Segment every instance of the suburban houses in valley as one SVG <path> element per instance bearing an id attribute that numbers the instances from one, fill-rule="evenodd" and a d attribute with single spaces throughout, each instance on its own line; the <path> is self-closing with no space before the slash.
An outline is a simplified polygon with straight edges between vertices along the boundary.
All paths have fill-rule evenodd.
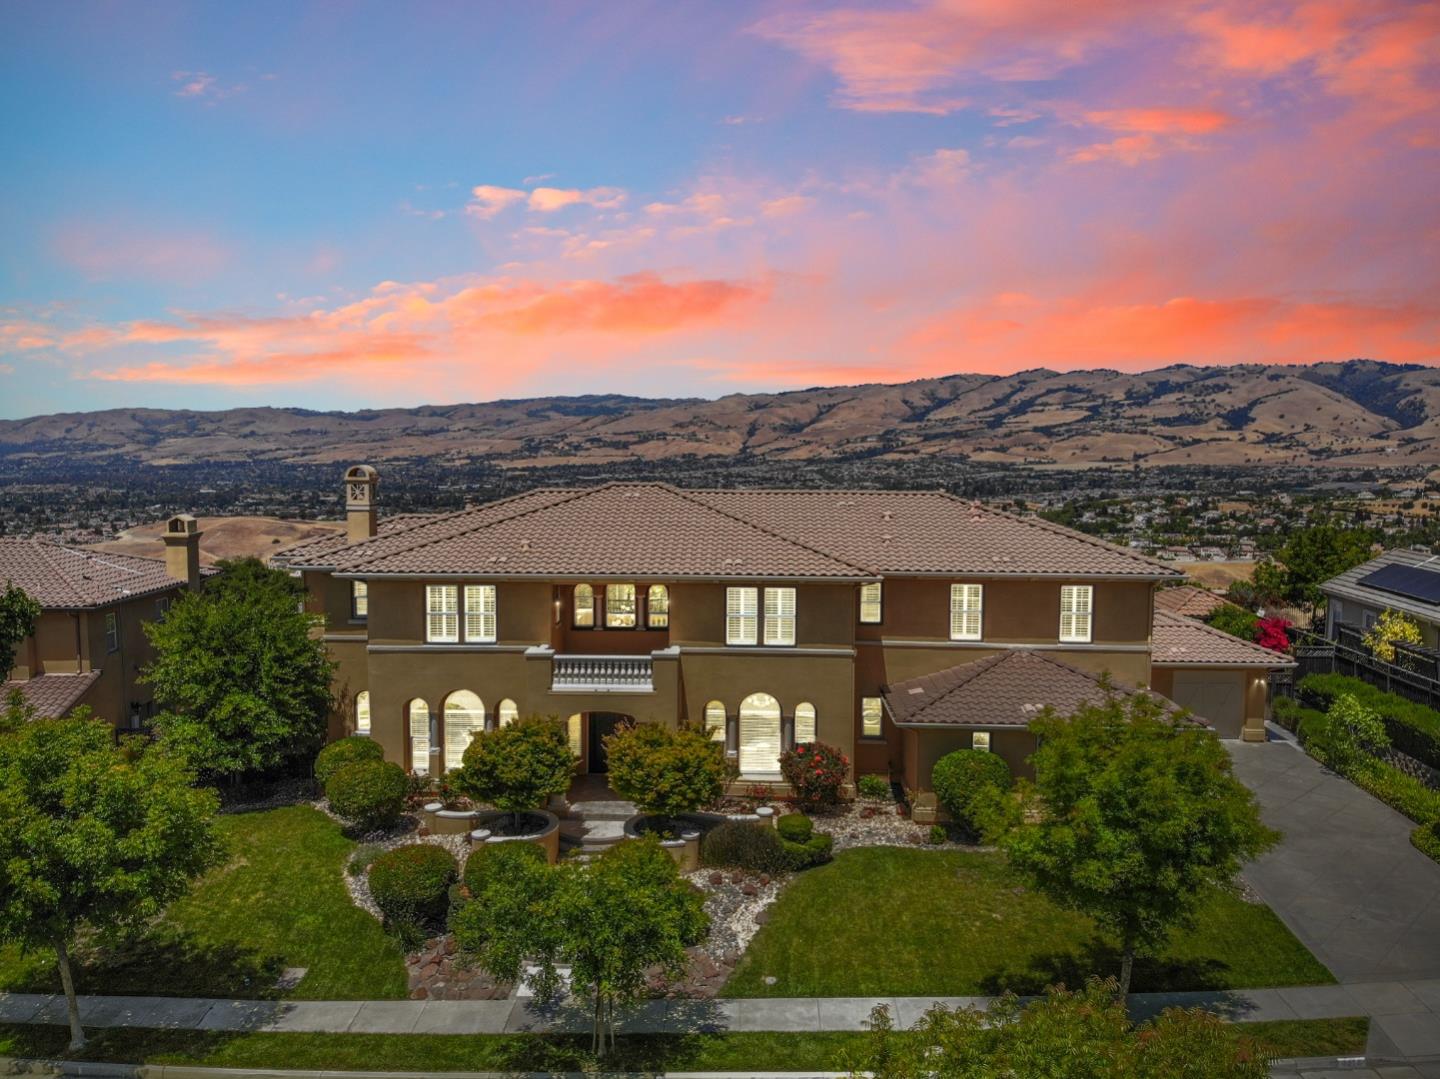
<path id="1" fill-rule="evenodd" d="M 18 644 L 15 665 L 0 690 L 6 697 L 17 688 L 39 716 L 58 717 L 86 705 L 95 715 L 120 728 L 137 729 L 155 713 L 152 694 L 138 676 L 153 654 L 142 624 L 162 618 L 171 604 L 186 591 L 199 587 L 203 576 L 213 571 L 201 567 L 199 553 L 201 534 L 193 517 L 181 514 L 168 520 L 164 534 L 165 556 L 163 560 L 62 545 L 42 539 L 0 538 L 0 587 L 16 585 L 39 603 L 42 613 L 33 632 Z"/>
<path id="2" fill-rule="evenodd" d="M 1036 740 L 1026 725 L 1047 705 L 1064 712 L 1116 690 L 1151 690 L 1189 709 L 1222 737 L 1264 740 L 1267 672 L 1293 661 L 1156 606 L 1156 590 L 1181 576 L 1160 561 L 1042 520 L 1016 516 L 935 491 L 684 489 L 658 483 L 614 483 L 585 488 L 537 490 L 451 514 L 382 516 L 378 513 L 376 470 L 358 465 L 345 473 L 347 530 L 281 552 L 274 561 L 303 575 L 310 611 L 322 616 L 341 706 L 330 733 L 367 733 L 409 771 L 432 774 L 458 767 L 472 733 L 533 714 L 563 717 L 583 771 L 605 772 L 604 738 L 623 720 L 702 726 L 724 744 L 743 784 L 780 784 L 779 754 L 798 742 L 820 740 L 846 752 L 856 773 L 898 779 L 931 813 L 930 768 L 956 748 L 987 748 L 1022 773 Z"/>

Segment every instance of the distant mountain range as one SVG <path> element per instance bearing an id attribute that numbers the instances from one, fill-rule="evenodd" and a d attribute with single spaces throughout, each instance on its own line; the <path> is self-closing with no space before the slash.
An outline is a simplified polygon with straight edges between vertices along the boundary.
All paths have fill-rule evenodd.
<path id="1" fill-rule="evenodd" d="M 133 460 L 153 465 L 242 460 L 315 464 L 421 458 L 535 467 L 736 457 L 773 462 L 922 457 L 964 458 L 977 463 L 1073 468 L 1106 464 L 1160 466 L 1330 465 L 1409 468 L 1440 466 L 1440 369 L 1360 360 L 1304 366 L 1171 367 L 1140 373 L 1032 370 L 1005 376 L 960 374 L 905 383 L 816 388 L 771 394 L 734 394 L 717 400 L 582 396 L 345 412 L 279 408 L 239 408 L 220 411 L 117 409 L 0 421 L 0 465 L 34 455 Z"/>

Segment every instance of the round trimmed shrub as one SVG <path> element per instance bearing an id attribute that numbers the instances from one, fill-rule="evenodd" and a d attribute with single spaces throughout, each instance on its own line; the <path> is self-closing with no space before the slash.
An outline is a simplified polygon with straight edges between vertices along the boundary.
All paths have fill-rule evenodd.
<path id="1" fill-rule="evenodd" d="M 371 759 L 352 762 L 342 766 L 331 775 L 325 787 L 325 794 L 333 811 L 342 818 L 365 830 L 387 827 L 394 824 L 402 812 L 409 783 L 403 769 L 397 763 Z"/>
<path id="2" fill-rule="evenodd" d="M 776 830 L 783 840 L 798 843 L 803 843 L 810 839 L 813 832 L 813 821 L 803 813 L 791 813 L 778 818 L 776 822 Z"/>
<path id="3" fill-rule="evenodd" d="M 449 903 L 449 890 L 457 875 L 456 859 L 445 848 L 432 844 L 415 843 L 395 848 L 377 857 L 370 867 L 369 884 L 371 894 L 382 913 L 387 926 L 401 928 L 437 926 L 443 924 Z"/>
<path id="4" fill-rule="evenodd" d="M 867 774 L 857 779 L 857 792 L 863 798 L 869 800 L 889 800 L 892 794 L 890 782 L 883 776 L 876 774 Z"/>
<path id="5" fill-rule="evenodd" d="M 700 729 L 689 727 L 673 729 L 656 724 L 621 725 L 605 739 L 609 784 L 622 798 L 634 802 L 641 812 L 671 821 L 682 814 L 691 813 L 718 800 L 722 795 L 728 771 L 723 748 Z"/>
<path id="6" fill-rule="evenodd" d="M 547 862 L 545 851 L 539 844 L 521 841 L 481 844 L 470 851 L 464 864 L 462 880 L 472 897 L 480 894 L 489 879 L 497 874 L 504 875 L 519 861 Z"/>
<path id="7" fill-rule="evenodd" d="M 932 786 L 938 800 L 956 824 L 971 830 L 975 829 L 973 809 L 976 797 L 983 792 L 1009 790 L 1014 781 L 1009 768 L 1003 759 L 985 750 L 961 749 L 942 757 L 934 766 L 932 774 Z"/>
<path id="8" fill-rule="evenodd" d="M 707 866 L 741 869 L 769 873 L 785 871 L 791 868 L 791 862 L 784 848 L 784 841 L 774 829 L 759 823 L 744 821 L 725 821 L 706 834 L 701 843 L 701 862 Z"/>
<path id="9" fill-rule="evenodd" d="M 782 838 L 781 843 L 789 869 L 799 871 L 830 861 L 833 844 L 833 837 L 825 833 L 813 833 L 805 841 L 797 842 Z"/>
<path id="10" fill-rule="evenodd" d="M 314 774 L 323 789 L 334 773 L 347 764 L 367 760 L 383 760 L 383 750 L 377 742 L 366 736 L 349 736 L 330 743 L 321 750 L 314 763 Z"/>

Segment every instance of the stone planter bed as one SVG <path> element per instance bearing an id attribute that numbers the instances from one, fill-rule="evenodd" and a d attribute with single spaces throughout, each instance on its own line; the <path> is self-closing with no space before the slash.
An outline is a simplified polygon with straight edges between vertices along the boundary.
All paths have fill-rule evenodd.
<path id="1" fill-rule="evenodd" d="M 559 852 L 559 817 L 546 810 L 535 810 L 514 814 L 505 811 L 491 810 L 475 814 L 473 830 L 466 836 L 467 844 L 474 845 L 481 843 L 530 842 L 542 847 L 551 865 L 556 862 Z"/>

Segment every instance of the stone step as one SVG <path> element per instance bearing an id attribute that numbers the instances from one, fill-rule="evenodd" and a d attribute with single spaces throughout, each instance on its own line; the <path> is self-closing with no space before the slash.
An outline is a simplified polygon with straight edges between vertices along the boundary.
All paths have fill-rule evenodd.
<path id="1" fill-rule="evenodd" d="M 573 819 L 586 820 L 612 820 L 624 821 L 638 812 L 634 804 L 626 801 L 614 800 L 616 801 L 584 801 L 571 803 L 567 816 Z"/>
<path id="2" fill-rule="evenodd" d="M 614 820 L 591 820 L 587 821 L 565 820 L 561 822 L 560 831 L 562 840 L 572 845 L 579 845 L 583 850 L 596 851 L 605 849 L 624 839 L 623 822 Z"/>

